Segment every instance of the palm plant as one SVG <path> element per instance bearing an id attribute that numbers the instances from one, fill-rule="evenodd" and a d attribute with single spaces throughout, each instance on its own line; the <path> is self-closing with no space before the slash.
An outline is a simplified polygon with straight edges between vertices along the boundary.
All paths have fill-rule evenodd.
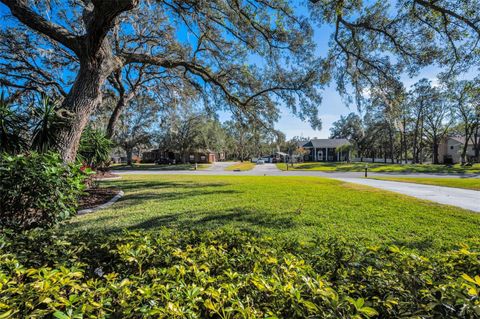
<path id="1" fill-rule="evenodd" d="M 84 162 L 89 166 L 93 168 L 103 168 L 107 165 L 110 158 L 110 154 L 112 143 L 101 131 L 97 130 L 87 127 L 84 131 L 82 135 L 77 155 L 78 159 Z"/>
<path id="2" fill-rule="evenodd" d="M 58 113 L 57 103 L 51 100 L 48 96 L 43 95 L 40 104 L 34 107 L 33 111 L 36 122 L 32 131 L 32 149 L 42 153 L 52 149 L 56 146 L 56 138 L 55 134 L 65 123 L 64 119 Z"/>
<path id="3" fill-rule="evenodd" d="M 3 91 L 0 96 L 0 152 L 4 152 L 12 154 L 15 154 L 20 152 L 28 147 L 27 141 L 25 137 L 26 129 L 26 120 L 14 110 L 13 111 L 12 105 L 5 99 Z"/>

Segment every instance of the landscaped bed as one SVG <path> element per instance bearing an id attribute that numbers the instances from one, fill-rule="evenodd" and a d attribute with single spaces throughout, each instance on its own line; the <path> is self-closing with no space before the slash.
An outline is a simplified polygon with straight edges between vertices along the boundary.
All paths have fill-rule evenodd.
<path id="1" fill-rule="evenodd" d="M 248 232 L 218 230 L 213 232 L 180 232 L 175 229 L 101 235 L 95 232 L 75 233 L 48 231 L 31 231 L 23 234 L 3 233 L 0 237 L 0 317 L 5 318 L 299 318 L 473 318 L 479 315 L 478 291 L 480 284 L 478 253 L 465 248 L 445 253 L 431 254 L 428 258 L 406 249 L 395 246 L 368 247 L 336 238 L 316 241 L 309 245 L 293 241 L 280 241 L 276 238 L 259 238 Z"/>
<path id="2" fill-rule="evenodd" d="M 0 317 L 11 318 L 39 317 L 74 318 L 371 318 L 423 317 L 472 318 L 479 315 L 480 266 L 478 253 L 480 246 L 480 214 L 375 189 L 324 178 L 306 177 L 193 176 L 129 175 L 120 180 L 102 182 L 101 186 L 118 187 L 125 191 L 125 196 L 108 209 L 77 217 L 58 228 L 20 233 L 5 231 L 0 235 Z"/>
<path id="3" fill-rule="evenodd" d="M 364 171 L 366 165 L 370 172 L 396 172 L 425 173 L 446 173 L 469 174 L 480 174 L 480 164 L 474 164 L 470 166 L 463 166 L 459 164 L 451 165 L 416 164 L 400 164 L 378 163 L 354 162 L 356 163 L 336 162 L 308 162 L 304 163 L 300 163 L 294 164 L 293 169 L 297 170 L 329 171 L 334 172 L 359 172 Z M 286 170 L 286 163 L 278 163 L 277 167 L 282 170 Z M 288 169 L 292 169 L 290 165 Z"/>
<path id="4" fill-rule="evenodd" d="M 406 177 L 372 177 L 375 179 L 382 180 L 403 182 L 421 184 L 433 185 L 438 186 L 460 188 L 478 190 L 480 191 L 480 178 L 428 178 Z M 480 194 L 479 196 L 479 203 L 480 201 Z"/>
<path id="5" fill-rule="evenodd" d="M 100 187 L 102 188 L 92 188 L 85 191 L 83 195 L 79 199 L 78 210 L 90 209 L 106 203 L 109 201 L 120 192 L 118 189 L 112 188 L 106 188 Z"/>

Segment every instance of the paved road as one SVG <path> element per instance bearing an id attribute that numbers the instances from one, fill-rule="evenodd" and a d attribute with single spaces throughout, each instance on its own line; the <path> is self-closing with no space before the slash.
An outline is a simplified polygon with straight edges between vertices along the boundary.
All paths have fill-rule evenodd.
<path id="1" fill-rule="evenodd" d="M 250 171 L 235 172 L 231 171 L 225 171 L 222 169 L 230 164 L 223 163 L 214 169 L 191 171 L 155 171 L 151 170 L 147 171 L 112 171 L 116 174 L 152 174 L 175 175 L 216 175 L 249 176 L 303 176 L 326 177 L 340 180 L 345 182 L 361 184 L 403 194 L 406 195 L 443 204 L 451 205 L 478 212 L 480 212 L 480 191 L 468 190 L 463 189 L 417 184 L 369 179 L 364 179 L 364 172 L 332 172 L 310 171 L 281 171 L 273 164 L 258 165 Z M 480 178 L 480 175 L 466 174 L 462 175 L 458 174 L 425 174 L 417 173 L 413 174 L 373 173 L 369 173 L 369 177 L 382 176 L 409 177 L 435 177 L 470 178 Z"/>
<path id="2" fill-rule="evenodd" d="M 235 164 L 231 162 L 218 162 L 207 169 L 194 171 L 188 170 L 183 171 L 177 170 L 159 170 L 151 169 L 147 171 L 143 170 L 127 170 L 117 171 L 113 170 L 112 172 L 116 174 L 160 174 L 171 175 L 184 174 L 189 175 L 193 174 L 198 175 L 234 175 L 257 176 L 269 175 L 272 176 L 309 176 L 335 178 L 364 178 L 364 172 L 340 172 L 310 171 L 302 171 L 296 170 L 282 171 L 277 168 L 275 164 L 270 164 L 256 165 L 254 169 L 247 171 L 236 172 L 232 171 L 224 171 L 223 169 L 227 166 Z M 451 174 L 429 173 L 381 173 L 369 172 L 368 177 L 414 177 L 437 178 L 447 177 L 452 178 L 480 178 L 480 174 Z"/>

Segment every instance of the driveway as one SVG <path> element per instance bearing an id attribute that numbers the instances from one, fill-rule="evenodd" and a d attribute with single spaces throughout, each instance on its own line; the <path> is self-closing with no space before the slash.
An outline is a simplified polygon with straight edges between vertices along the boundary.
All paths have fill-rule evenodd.
<path id="1" fill-rule="evenodd" d="M 281 173 L 282 171 L 277 168 L 275 164 L 267 163 L 263 164 L 258 164 L 251 170 L 246 172 L 256 175 L 275 175 Z"/>
<path id="2" fill-rule="evenodd" d="M 480 212 L 480 191 L 471 190 L 456 188 L 444 187 L 428 185 L 399 182 L 378 180 L 361 178 L 341 178 L 337 177 L 336 179 L 346 182 L 364 185 L 398 193 L 443 204 L 455 206 L 470 210 L 477 212 Z"/>
<path id="3" fill-rule="evenodd" d="M 239 162 L 216 162 L 212 164 L 207 168 L 201 171 L 215 172 L 217 173 L 219 172 L 223 172 L 225 169 L 227 167 L 235 164 Z"/>

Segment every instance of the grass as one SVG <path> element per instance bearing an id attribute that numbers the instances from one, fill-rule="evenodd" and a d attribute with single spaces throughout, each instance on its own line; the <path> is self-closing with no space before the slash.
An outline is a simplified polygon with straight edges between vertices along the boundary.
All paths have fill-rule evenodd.
<path id="1" fill-rule="evenodd" d="M 138 164 L 134 164 L 131 166 L 124 164 L 116 164 L 111 166 L 111 169 L 118 170 L 127 170 L 125 171 L 132 170 L 195 170 L 195 164 L 189 164 L 191 163 L 183 164 L 167 165 L 165 164 L 159 165 L 152 163 L 140 163 Z M 211 166 L 209 164 L 198 164 L 196 169 L 205 169 Z"/>
<path id="2" fill-rule="evenodd" d="M 480 178 L 423 178 L 401 177 L 372 177 L 375 179 L 382 180 L 403 182 L 421 184 L 449 187 L 477 190 L 480 190 Z"/>
<path id="3" fill-rule="evenodd" d="M 396 172 L 425 173 L 458 173 L 456 174 L 473 173 L 477 174 L 480 173 L 480 164 L 475 164 L 472 166 L 462 166 L 459 164 L 451 165 L 417 164 L 396 164 L 374 163 L 368 163 L 368 170 L 371 172 Z M 366 163 L 365 162 L 361 163 L 357 162 L 353 163 L 339 162 L 309 162 L 305 163 L 295 164 L 293 169 L 297 170 L 329 171 L 334 172 L 346 172 L 351 171 L 353 172 L 364 171 Z M 277 167 L 282 170 L 286 170 L 286 166 L 285 163 L 277 163 Z"/>
<path id="4" fill-rule="evenodd" d="M 480 214 L 367 187 L 324 178 L 309 177 L 219 176 L 193 176 L 129 175 L 118 181 L 102 182 L 106 185 L 119 187 L 125 191 L 125 196 L 110 208 L 95 213 L 74 218 L 64 227 L 82 232 L 100 231 L 117 232 L 126 229 L 139 231 L 166 227 L 180 231 L 217 229 L 221 228 L 247 230 L 276 239 L 295 239 L 309 241 L 316 237 L 326 237 L 345 238 L 349 241 L 362 243 L 368 245 L 394 244 L 424 251 L 432 251 L 450 249 L 461 243 L 478 244 L 480 236 Z"/>
<path id="5" fill-rule="evenodd" d="M 243 162 L 241 163 L 237 163 L 229 166 L 224 169 L 227 171 L 231 171 L 235 170 L 246 171 L 250 170 L 254 168 L 256 164 L 255 163 L 247 162 Z"/>

